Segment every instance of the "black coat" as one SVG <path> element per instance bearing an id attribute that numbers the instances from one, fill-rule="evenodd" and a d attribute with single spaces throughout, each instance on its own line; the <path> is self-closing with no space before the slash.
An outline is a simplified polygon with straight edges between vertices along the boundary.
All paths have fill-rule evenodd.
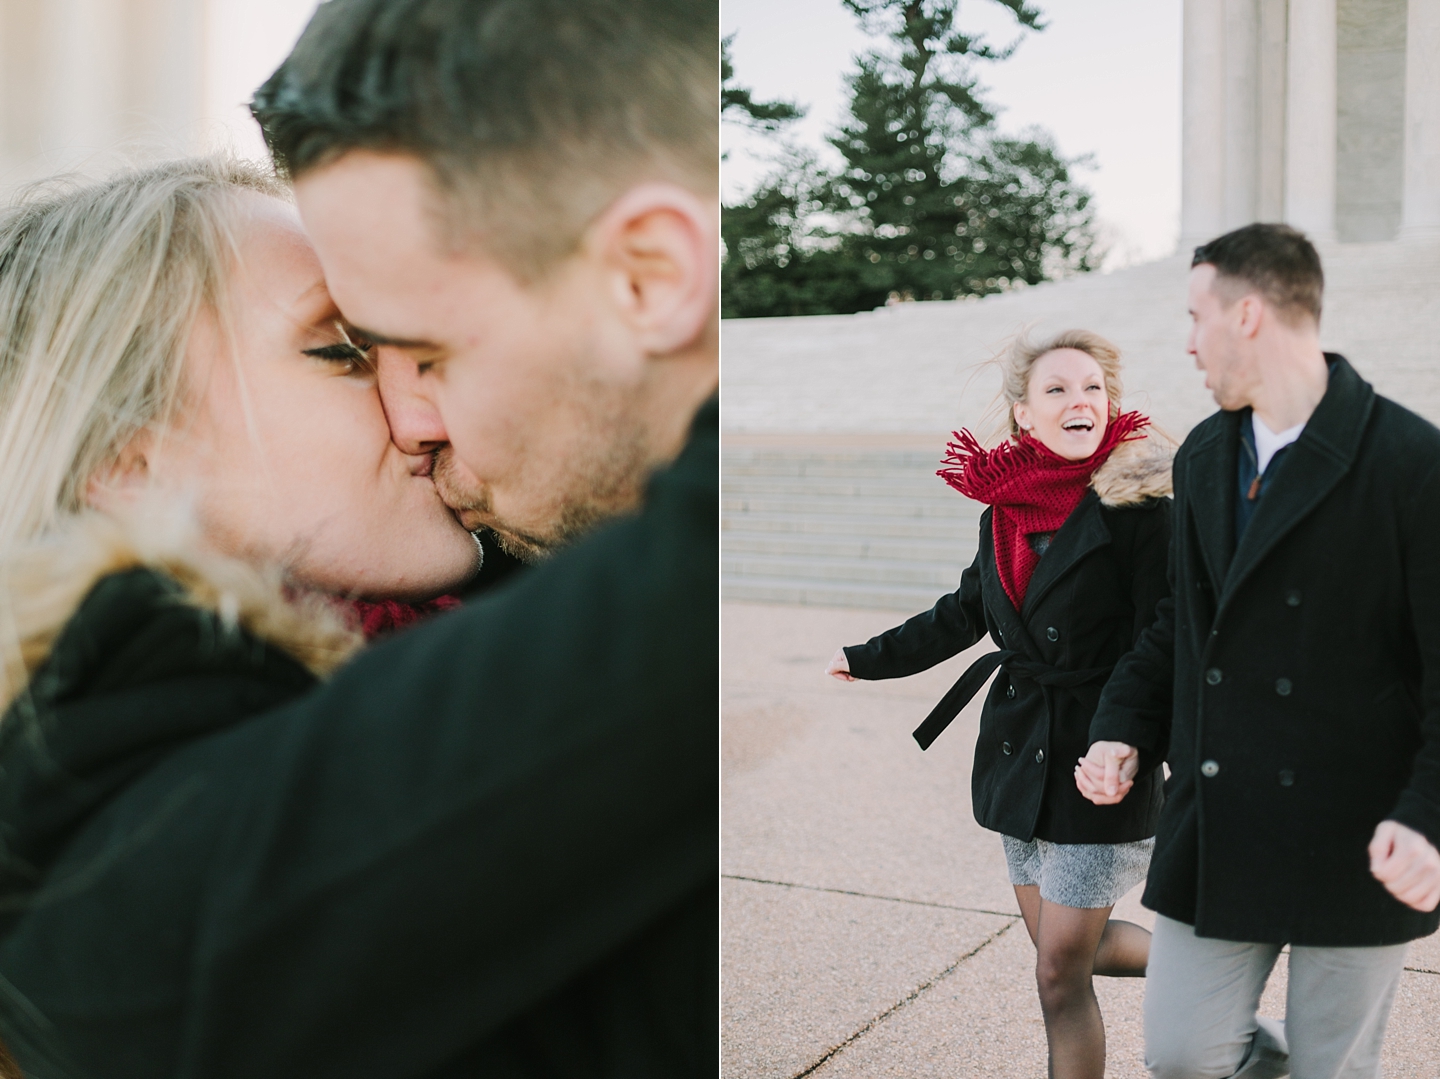
<path id="1" fill-rule="evenodd" d="M 1144 901 L 1151 909 L 1194 926 L 1200 935 L 1235 940 L 1323 946 L 1384 945 L 1428 935 L 1440 924 L 1440 913 L 1420 913 L 1395 900 L 1370 874 L 1366 848 L 1379 821 L 1395 818 L 1440 845 L 1440 430 L 1374 391 L 1343 358 L 1331 355 L 1328 390 L 1298 439 L 1278 462 L 1237 550 L 1234 533 L 1240 424 L 1250 422 L 1250 411 L 1217 413 L 1193 429 L 1175 464 L 1174 596 L 1105 689 L 1091 735 L 1165 752 L 1172 770 Z"/>
<path id="2" fill-rule="evenodd" d="M 646 508 L 472 602 L 364 653 L 321 687 L 288 655 L 177 599 L 175 582 L 144 568 L 105 578 L 87 597 L 33 681 L 33 710 L 16 705 L 1 728 L 0 965 L 4 1038 L 34 1076 L 108 1079 L 186 1077 L 709 1077 L 716 1073 L 717 942 L 718 454 L 715 404 L 702 411 L 681 459 L 652 482 Z"/>
<path id="3" fill-rule="evenodd" d="M 1157 604 L 1168 592 L 1165 568 L 1169 539 L 1170 500 L 1156 497 L 1117 507 L 1105 506 L 1092 490 L 1055 534 L 1031 579 L 1020 613 L 1005 594 L 996 567 L 989 509 L 981 518 L 978 554 L 955 592 L 942 597 L 932 609 L 860 645 L 845 648 L 852 675 L 863 680 L 902 677 L 922 671 L 975 645 L 987 631 L 1008 659 L 992 683 L 982 711 L 972 777 L 973 811 L 981 826 L 1024 840 L 1037 837 L 1060 843 L 1120 843 L 1153 836 L 1161 799 L 1160 780 L 1153 770 L 1139 777 L 1130 798 L 1118 806 L 1099 807 L 1080 796 L 1072 772 L 1088 747 L 1090 723 L 1104 677 L 1153 619 Z M 974 687 L 951 692 L 936 714 L 952 717 Z M 1081 673 L 1081 684 L 1069 688 L 1041 682 L 1063 680 L 1066 673 Z M 968 676 L 973 687 L 993 670 L 994 659 Z"/>

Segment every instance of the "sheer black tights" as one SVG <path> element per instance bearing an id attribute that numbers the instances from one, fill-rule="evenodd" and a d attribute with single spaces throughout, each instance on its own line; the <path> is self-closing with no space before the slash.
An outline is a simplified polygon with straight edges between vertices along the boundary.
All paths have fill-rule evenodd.
<path id="1" fill-rule="evenodd" d="M 1049 1079 L 1103 1079 L 1105 1059 L 1105 1032 L 1099 1006 L 1093 990 L 1092 976 L 1143 977 L 1148 957 L 1150 933 L 1134 923 L 1110 919 L 1111 908 L 1081 909 L 1051 903 L 1040 898 L 1038 886 L 1014 886 L 1028 933 L 1037 948 L 1036 980 L 1049 1043 Z"/>

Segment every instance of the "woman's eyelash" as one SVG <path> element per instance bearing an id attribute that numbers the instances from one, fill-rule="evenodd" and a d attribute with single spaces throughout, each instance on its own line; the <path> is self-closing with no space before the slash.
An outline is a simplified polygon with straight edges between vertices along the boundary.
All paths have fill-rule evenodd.
<path id="1" fill-rule="evenodd" d="M 368 351 L 355 344 L 348 342 L 343 342 L 335 344 L 302 350 L 302 354 L 329 361 L 361 363 L 370 363 L 370 357 Z"/>

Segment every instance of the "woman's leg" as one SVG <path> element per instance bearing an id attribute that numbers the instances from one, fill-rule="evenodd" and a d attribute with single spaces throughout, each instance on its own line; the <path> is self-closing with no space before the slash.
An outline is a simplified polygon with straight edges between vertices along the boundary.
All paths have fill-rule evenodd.
<path id="1" fill-rule="evenodd" d="M 1131 922 L 1111 918 L 1106 924 L 1094 961 L 1094 974 L 1111 977 L 1145 977 L 1148 960 L 1151 935 L 1149 931 Z"/>
<path id="2" fill-rule="evenodd" d="M 1104 1073 L 1105 1039 L 1103 1023 L 1092 982 L 1098 948 L 1107 929 L 1110 908 L 1085 909 L 1062 906 L 1042 899 L 1039 908 L 1036 978 L 1048 1040 L 1051 1079 L 1102 1079 Z"/>
<path id="3" fill-rule="evenodd" d="M 1013 885 L 1013 886 L 1025 925 L 1033 944 L 1038 944 L 1038 931 L 1040 904 L 1039 885 Z"/>

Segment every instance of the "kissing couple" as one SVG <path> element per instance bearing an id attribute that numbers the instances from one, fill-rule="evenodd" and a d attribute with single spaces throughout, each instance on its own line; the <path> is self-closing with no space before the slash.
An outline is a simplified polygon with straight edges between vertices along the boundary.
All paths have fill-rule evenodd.
<path id="1" fill-rule="evenodd" d="M 54 1077 L 712 1075 L 716 1065 L 718 372 L 715 11 L 674 0 L 330 0 L 252 103 L 277 169 L 215 157 L 166 162 L 87 184 L 38 188 L 0 217 L 0 770 L 0 1072 Z"/>

